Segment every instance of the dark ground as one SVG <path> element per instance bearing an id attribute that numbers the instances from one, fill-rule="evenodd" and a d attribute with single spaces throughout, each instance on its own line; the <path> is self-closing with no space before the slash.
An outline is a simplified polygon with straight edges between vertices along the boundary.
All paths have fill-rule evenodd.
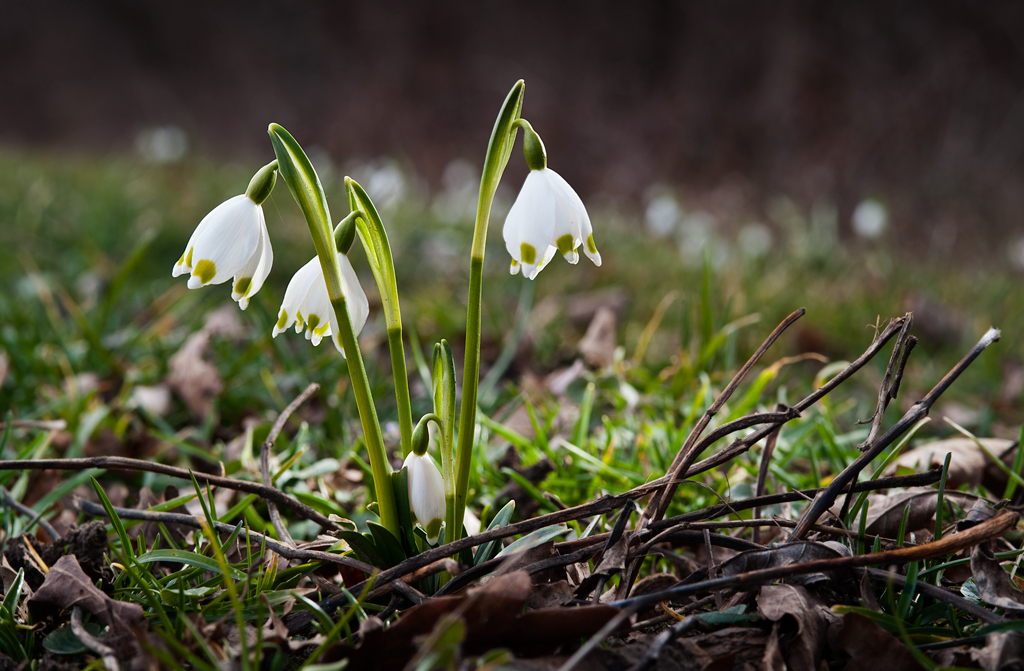
<path id="1" fill-rule="evenodd" d="M 495 111 L 516 78 L 527 79 L 526 114 L 546 140 L 552 163 L 587 195 L 599 191 L 638 200 L 652 183 L 670 184 L 714 211 L 757 213 L 768 199 L 783 193 L 806 205 L 822 199 L 837 204 L 844 227 L 855 204 L 867 195 L 886 199 L 899 230 L 896 242 L 916 253 L 997 255 L 1003 261 L 1005 241 L 1018 235 L 1024 203 L 1024 3 L 941 0 L 930 2 L 619 2 L 601 1 L 496 3 L 344 2 L 137 2 L 125 0 L 6 0 L 0 30 L 0 146 L 60 151 L 128 153 L 140 128 L 172 123 L 188 131 L 192 150 L 221 159 L 259 160 L 270 154 L 264 130 L 269 120 L 283 123 L 305 144 L 321 144 L 337 162 L 390 154 L 404 160 L 434 185 L 453 157 L 479 162 Z"/>

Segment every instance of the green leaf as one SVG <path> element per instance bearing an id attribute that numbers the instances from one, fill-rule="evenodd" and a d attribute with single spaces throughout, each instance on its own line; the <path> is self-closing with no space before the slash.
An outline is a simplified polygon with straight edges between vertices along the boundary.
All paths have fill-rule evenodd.
<path id="1" fill-rule="evenodd" d="M 387 564 L 378 568 L 389 568 L 397 564 L 406 559 L 406 555 L 398 539 L 382 525 L 372 521 L 368 521 L 367 525 L 374 540 L 374 543 L 379 552 L 383 555 Z"/>
<path id="2" fill-rule="evenodd" d="M 563 524 L 559 524 L 532 532 L 513 542 L 500 551 L 496 556 L 498 557 L 511 555 L 516 552 L 538 546 L 548 541 L 563 535 L 571 529 Z"/>
<path id="3" fill-rule="evenodd" d="M 42 643 L 45 650 L 54 654 L 67 655 L 80 654 L 89 650 L 72 631 L 70 625 L 66 625 L 52 632 L 44 638 Z M 104 629 L 98 622 L 87 622 L 82 625 L 90 635 L 99 638 Z"/>
<path id="4" fill-rule="evenodd" d="M 493 558 L 497 554 L 501 547 L 501 540 L 494 540 L 481 545 L 475 552 L 473 564 L 478 565 Z M 489 530 L 499 528 L 507 525 L 515 509 L 515 501 L 510 499 L 495 516 L 487 528 Z"/>
<path id="5" fill-rule="evenodd" d="M 759 616 L 755 614 L 745 614 L 746 606 L 742 604 L 737 606 L 731 607 L 717 612 L 703 613 L 697 615 L 700 619 L 709 624 L 732 624 L 760 620 Z"/>
<path id="6" fill-rule="evenodd" d="M 267 129 L 278 161 L 278 169 L 311 228 L 314 223 L 321 228 L 324 237 L 333 240 L 332 221 L 323 188 L 316 172 L 301 146 L 287 130 L 275 123 L 271 123 Z"/>
<path id="7" fill-rule="evenodd" d="M 94 477 L 90 477 L 93 486 L 117 535 L 120 539 L 122 551 L 125 555 L 126 560 L 130 562 L 135 559 L 134 550 L 121 521 L 105 492 L 98 482 Z"/>
<path id="8" fill-rule="evenodd" d="M 136 562 L 141 563 L 151 563 L 164 561 L 179 563 L 208 570 L 222 575 L 223 572 L 217 560 L 203 555 L 182 550 L 163 549 L 151 551 L 137 557 Z M 241 571 L 229 566 L 229 576 L 236 580 L 246 580 L 246 575 Z"/>
<path id="9" fill-rule="evenodd" d="M 378 550 L 374 542 L 370 536 L 354 531 L 342 530 L 331 532 L 338 538 L 347 542 L 349 546 L 361 560 L 381 569 L 387 562 L 385 556 Z"/>

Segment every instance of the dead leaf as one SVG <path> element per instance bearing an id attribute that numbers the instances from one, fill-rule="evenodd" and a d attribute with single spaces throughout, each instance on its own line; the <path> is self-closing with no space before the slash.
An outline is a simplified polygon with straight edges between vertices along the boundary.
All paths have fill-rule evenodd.
<path id="1" fill-rule="evenodd" d="M 1000 565 L 992 551 L 989 543 L 985 542 L 975 546 L 971 553 L 971 569 L 981 597 L 986 602 L 992 605 L 1013 610 L 1024 610 L 1024 594 L 1011 585 L 1009 574 Z"/>
<path id="2" fill-rule="evenodd" d="M 616 335 L 616 316 L 613 310 L 601 305 L 597 310 L 584 336 L 578 345 L 578 350 L 583 356 L 587 364 L 596 368 L 607 368 L 614 362 L 614 353 L 617 346 Z"/>
<path id="3" fill-rule="evenodd" d="M 921 530 L 934 528 L 934 519 L 938 493 L 936 489 L 925 487 L 908 489 L 885 495 L 869 495 L 866 531 L 867 535 L 879 535 L 892 538 L 898 533 L 905 508 L 910 505 L 906 529 L 908 533 Z M 948 487 L 944 494 L 944 499 L 954 503 L 964 509 L 969 509 L 980 497 L 969 493 L 952 491 Z"/>
<path id="4" fill-rule="evenodd" d="M 212 408 L 213 399 L 223 390 L 223 383 L 216 368 L 211 364 L 203 359 L 211 338 L 217 336 L 232 338 L 239 338 L 244 335 L 244 331 L 234 309 L 226 306 L 212 312 L 208 317 L 202 329 L 189 337 L 181 348 L 168 362 L 167 384 L 185 403 L 193 419 L 201 419 L 209 415 Z"/>
<path id="5" fill-rule="evenodd" d="M 566 604 L 572 601 L 573 597 L 573 593 L 566 579 L 551 583 L 546 583 L 536 584 L 530 597 L 527 604 L 528 609 L 534 610 L 535 609 L 559 606 Z"/>
<path id="6" fill-rule="evenodd" d="M 777 546 L 767 550 L 753 550 L 742 552 L 721 564 L 718 570 L 721 578 L 751 571 L 823 559 L 833 559 L 844 555 L 826 544 L 809 541 L 801 541 Z M 824 573 L 810 573 L 791 577 L 789 581 L 801 584 L 808 584 L 833 579 L 832 575 Z"/>
<path id="7" fill-rule="evenodd" d="M 1024 635 L 1020 632 L 990 633 L 986 638 L 986 644 L 984 648 L 971 650 L 971 658 L 978 663 L 987 671 L 1019 671 L 1024 654 Z"/>
<path id="8" fill-rule="evenodd" d="M 813 596 L 804 588 L 797 585 L 767 585 L 762 587 L 757 599 L 758 611 L 762 616 L 771 621 L 782 624 L 787 616 L 796 622 L 796 637 L 790 645 L 786 659 L 789 668 L 793 671 L 816 671 L 820 666 L 826 646 L 828 629 L 831 624 L 838 624 L 839 618 L 830 608 Z"/>
<path id="9" fill-rule="evenodd" d="M 53 609 L 66 610 L 76 605 L 97 617 L 114 632 L 127 632 L 130 626 L 145 630 L 147 626 L 142 607 L 137 604 L 114 600 L 98 589 L 82 570 L 76 557 L 72 555 L 64 555 L 50 569 L 42 585 L 29 601 L 29 607 L 36 618 L 40 618 Z"/>
<path id="10" fill-rule="evenodd" d="M 852 658 L 846 667 L 846 671 L 876 671 L 883 669 L 890 671 L 916 671 L 921 668 L 909 650 L 894 636 L 867 618 L 857 613 L 847 613 L 843 615 L 837 638 L 838 645 Z"/>
<path id="11" fill-rule="evenodd" d="M 331 647 L 318 662 L 329 663 L 348 658 L 350 668 L 372 668 L 376 671 L 401 670 L 418 650 L 418 641 L 433 631 L 442 618 L 452 615 L 460 617 L 467 623 L 462 654 L 475 655 L 502 646 L 521 656 L 534 656 L 551 652 L 561 644 L 594 634 L 620 611 L 616 607 L 602 606 L 544 608 L 523 613 L 533 588 L 529 575 L 523 570 L 501 576 L 463 596 L 436 597 L 410 609 L 394 624 L 385 630 L 369 632 L 358 648 L 340 644 Z"/>
<path id="12" fill-rule="evenodd" d="M 973 440 L 963 437 L 959 437 L 927 443 L 914 448 L 904 453 L 883 472 L 883 476 L 895 475 L 900 467 L 916 472 L 923 472 L 942 467 L 947 453 L 951 455 L 950 465 L 947 480 L 947 491 L 956 489 L 965 484 L 975 486 L 983 484 L 996 495 L 1000 496 L 1007 483 L 1007 477 L 978 446 Z M 1001 458 L 1016 445 L 1014 441 L 997 438 L 982 438 L 978 441 L 992 453 Z"/>

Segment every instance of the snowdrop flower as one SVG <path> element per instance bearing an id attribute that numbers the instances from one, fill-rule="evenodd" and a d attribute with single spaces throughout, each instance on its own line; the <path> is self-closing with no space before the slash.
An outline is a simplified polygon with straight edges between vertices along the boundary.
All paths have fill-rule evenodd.
<path id="1" fill-rule="evenodd" d="M 261 288 L 272 267 L 273 253 L 265 221 L 262 204 L 272 191 L 276 178 L 277 161 L 261 168 L 253 178 L 245 194 L 233 197 L 218 206 L 203 218 L 193 233 L 184 252 L 172 269 L 173 278 L 189 272 L 188 288 L 193 289 L 211 284 L 220 284 L 232 278 L 232 299 L 238 302 L 241 309 L 246 309 L 250 298 Z"/>
<path id="2" fill-rule="evenodd" d="M 437 541 L 446 510 L 443 478 L 433 460 L 425 452 L 419 456 L 414 450 L 405 458 L 404 467 L 408 469 L 408 485 L 410 506 L 417 521 L 424 529 L 431 544 Z"/>
<path id="3" fill-rule="evenodd" d="M 288 284 L 273 332 L 274 337 L 294 325 L 296 334 L 305 331 L 305 338 L 318 346 L 324 336 L 331 336 L 338 351 L 345 355 L 338 337 L 337 318 L 330 300 L 319 257 L 315 256 L 296 272 Z M 369 311 L 368 301 L 355 272 L 346 255 L 338 251 L 338 259 L 341 269 L 343 289 L 346 297 L 349 314 L 355 334 L 359 333 L 365 324 Z"/>
<path id="4" fill-rule="evenodd" d="M 591 222 L 583 202 L 569 184 L 557 173 L 547 167 L 546 155 L 540 138 L 525 121 L 519 120 L 524 132 L 524 153 L 531 170 L 505 221 L 503 235 L 507 250 L 512 257 L 510 270 L 513 275 L 521 271 L 530 279 L 534 279 L 553 257 L 556 251 L 561 253 L 569 263 L 576 264 L 579 258 L 578 249 L 582 246 L 585 254 L 597 265 L 601 265 L 601 257 L 594 242 Z"/>

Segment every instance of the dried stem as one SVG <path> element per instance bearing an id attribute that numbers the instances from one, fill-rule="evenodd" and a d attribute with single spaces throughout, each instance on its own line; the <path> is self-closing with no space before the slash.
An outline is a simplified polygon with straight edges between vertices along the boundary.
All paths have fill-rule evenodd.
<path id="1" fill-rule="evenodd" d="M 269 459 L 270 451 L 288 419 L 309 397 L 319 389 L 319 384 L 314 382 L 307 386 L 305 390 L 287 406 L 274 423 L 268 436 L 261 449 L 260 463 L 262 482 L 266 487 L 275 488 L 269 470 Z M 276 504 L 269 501 L 267 501 L 269 516 L 273 527 L 278 536 L 283 542 L 292 547 L 296 545 L 281 517 Z"/>
<path id="2" fill-rule="evenodd" d="M 832 506 L 840 492 L 856 479 L 862 469 L 900 436 L 927 414 L 936 400 L 984 350 L 999 339 L 1001 333 L 996 329 L 991 327 L 979 341 L 952 370 L 948 372 L 924 398 L 913 405 L 907 413 L 860 456 L 837 476 L 821 495 L 816 498 L 806 509 L 790 538 L 796 540 L 803 537 L 822 514 Z"/>

